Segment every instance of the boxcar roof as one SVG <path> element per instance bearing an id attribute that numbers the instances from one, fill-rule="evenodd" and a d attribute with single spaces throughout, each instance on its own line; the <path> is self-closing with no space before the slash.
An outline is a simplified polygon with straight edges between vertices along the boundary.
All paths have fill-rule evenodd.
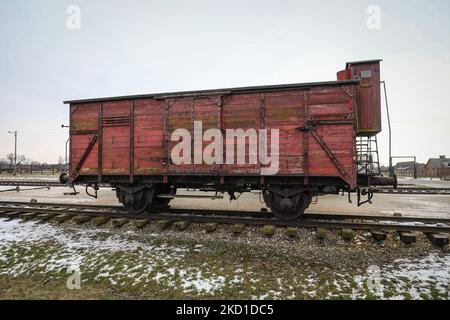
<path id="1" fill-rule="evenodd" d="M 151 98 L 160 99 L 172 97 L 183 97 L 196 96 L 215 95 L 235 93 L 251 93 L 263 91 L 271 92 L 276 91 L 281 91 L 293 89 L 304 89 L 321 86 L 333 86 L 359 83 L 359 80 L 345 80 L 341 81 L 336 81 L 320 82 L 306 83 L 286 84 L 262 86 L 253 86 L 232 88 L 214 89 L 191 91 L 172 92 L 166 93 L 159 93 L 110 97 L 96 98 L 77 100 L 72 100 L 64 101 L 65 104 L 85 103 L 123 100 L 145 98 Z"/>
<path id="2" fill-rule="evenodd" d="M 347 62 L 346 64 L 346 68 L 347 68 L 351 65 L 366 64 L 375 63 L 383 61 L 382 59 L 375 59 L 371 60 L 367 60 L 357 61 Z"/>

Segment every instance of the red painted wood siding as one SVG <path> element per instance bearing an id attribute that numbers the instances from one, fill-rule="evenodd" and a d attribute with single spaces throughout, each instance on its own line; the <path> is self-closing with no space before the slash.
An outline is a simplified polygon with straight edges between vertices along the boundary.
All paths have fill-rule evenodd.
<path id="1" fill-rule="evenodd" d="M 280 135 L 279 158 L 280 164 L 279 175 L 342 176 L 323 148 L 310 133 L 306 133 L 297 128 L 305 126 L 305 121 L 353 121 L 353 123 L 331 123 L 317 125 L 316 133 L 328 147 L 348 175 L 347 179 L 350 184 L 356 184 L 355 146 L 354 103 L 355 85 L 350 84 L 341 86 L 327 86 L 276 92 L 232 94 L 225 98 L 221 106 L 219 96 L 197 97 L 177 97 L 158 100 L 151 98 L 71 105 L 71 174 L 81 158 L 90 140 L 96 134 L 100 137 L 81 167 L 80 174 L 123 175 L 130 175 L 130 160 L 135 158 L 131 165 L 135 175 L 194 174 L 258 175 L 260 171 L 260 164 L 230 165 L 175 165 L 169 161 L 171 151 L 176 142 L 170 141 L 170 134 L 176 129 L 183 128 L 189 130 L 193 135 L 193 121 L 202 121 L 204 133 L 208 128 L 221 128 L 224 135 L 226 129 L 279 129 Z M 226 158 L 226 145 L 233 142 L 224 138 L 224 161 Z M 304 150 L 306 140 L 308 144 L 308 153 Z M 309 164 L 306 169 L 305 154 Z M 210 143 L 203 141 L 203 147 Z M 246 156 L 248 160 L 248 147 Z"/>
<path id="2" fill-rule="evenodd" d="M 161 174 L 164 168 L 163 164 L 165 160 L 164 147 L 164 102 L 152 99 L 137 99 L 134 104 L 134 168 L 135 175 Z"/>
<path id="3" fill-rule="evenodd" d="M 76 165 L 80 160 L 94 135 L 98 132 L 99 124 L 98 111 L 99 113 L 100 103 L 88 103 L 90 104 L 76 105 L 70 105 L 70 128 L 71 132 L 70 153 L 70 172 L 72 173 Z M 80 172 L 82 174 L 98 175 L 98 144 L 96 143 L 84 162 Z"/>
<path id="4" fill-rule="evenodd" d="M 131 137 L 130 130 L 132 101 L 115 101 L 113 102 L 106 102 L 102 104 L 102 128 L 101 132 L 102 154 L 102 175 L 126 175 L 130 174 L 130 154 L 131 156 L 130 141 Z"/>

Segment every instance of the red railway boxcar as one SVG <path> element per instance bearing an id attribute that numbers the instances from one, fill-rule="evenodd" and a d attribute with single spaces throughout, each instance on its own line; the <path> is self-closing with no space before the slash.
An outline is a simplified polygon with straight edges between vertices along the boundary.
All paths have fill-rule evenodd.
<path id="1" fill-rule="evenodd" d="M 396 184 L 395 177 L 384 178 L 380 177 L 376 150 L 371 147 L 381 129 L 380 81 L 379 60 L 346 63 L 346 70 L 339 72 L 337 81 L 168 93 L 67 101 L 70 106 L 70 174 L 62 177 L 62 181 L 74 184 L 87 184 L 95 189 L 100 182 L 110 184 L 116 191 L 118 199 L 130 212 L 138 213 L 166 206 L 179 188 L 192 188 L 229 193 L 232 200 L 239 193 L 251 190 L 261 190 L 265 201 L 275 215 L 282 219 L 297 219 L 309 205 L 314 196 L 345 191 L 366 194 L 371 198 L 371 185 Z"/>

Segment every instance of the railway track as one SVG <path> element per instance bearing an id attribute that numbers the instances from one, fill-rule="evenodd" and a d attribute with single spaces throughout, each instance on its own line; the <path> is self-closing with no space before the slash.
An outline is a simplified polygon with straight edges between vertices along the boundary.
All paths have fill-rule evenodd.
<path id="1" fill-rule="evenodd" d="M 150 214 L 129 214 L 120 206 L 84 205 L 79 204 L 37 203 L 13 202 L 0 201 L 0 216 L 9 217 L 14 217 L 20 214 L 49 214 L 53 216 L 67 214 L 74 216 L 103 217 L 114 219 L 124 218 L 135 219 L 182 221 L 205 223 L 234 224 L 257 225 L 257 226 L 270 225 L 282 227 L 321 228 L 331 228 L 342 229 L 346 228 L 358 230 L 374 230 L 417 231 L 429 233 L 450 233 L 450 219 L 441 219 L 422 217 L 387 216 L 373 215 L 329 214 L 318 214 L 312 213 L 304 214 L 302 220 L 292 221 L 284 221 L 273 218 L 269 212 L 248 211 L 206 210 L 184 209 L 167 209 L 156 211 Z"/>
<path id="2" fill-rule="evenodd" d="M 3 186 L 41 186 L 45 187 L 47 186 L 58 187 L 65 186 L 62 184 L 58 181 L 40 181 L 16 180 L 0 180 L 0 185 Z"/>
<path id="3" fill-rule="evenodd" d="M 374 191 L 375 193 L 386 194 L 403 194 L 426 195 L 450 195 L 450 188 L 441 188 L 419 187 L 400 187 L 396 189 L 392 188 L 375 188 Z M 58 181 L 46 181 L 14 180 L 0 180 L 0 186 L 12 186 L 19 187 L 23 186 L 34 187 L 65 187 L 68 185 L 62 184 Z M 109 187 L 109 185 L 105 184 L 99 184 L 99 187 Z M 10 189 L 9 191 L 14 191 L 17 189 Z"/>
<path id="4" fill-rule="evenodd" d="M 58 181 L 54 180 L 38 180 L 34 181 L 30 180 L 0 180 L 0 186 L 25 186 L 46 187 L 65 187 L 69 186 L 67 184 L 63 184 Z M 107 184 L 100 184 L 102 183 L 98 184 L 99 187 L 111 187 Z M 80 185 L 83 186 L 83 184 Z"/>
<path id="5" fill-rule="evenodd" d="M 417 195 L 450 195 L 450 188 L 425 188 L 419 187 L 421 188 L 410 187 L 404 188 L 406 187 L 401 187 L 396 189 L 392 188 L 378 188 L 374 189 L 375 194 L 376 193 L 387 194 L 397 194 L 395 195 L 405 194 L 412 195 L 410 194 Z"/>

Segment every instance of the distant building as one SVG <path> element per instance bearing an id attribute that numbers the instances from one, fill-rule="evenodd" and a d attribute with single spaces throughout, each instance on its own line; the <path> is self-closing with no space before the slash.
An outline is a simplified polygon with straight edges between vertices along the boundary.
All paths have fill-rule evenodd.
<path id="1" fill-rule="evenodd" d="M 380 172 L 382 176 L 389 176 L 389 167 L 387 166 L 381 165 L 380 168 Z"/>
<path id="2" fill-rule="evenodd" d="M 418 164 L 417 165 L 417 176 L 418 178 L 422 178 L 427 177 L 426 173 L 425 164 L 421 163 L 420 163 Z"/>
<path id="3" fill-rule="evenodd" d="M 445 155 L 442 155 L 438 158 L 430 158 L 424 168 L 427 177 L 436 178 L 438 178 L 442 180 L 449 179 L 450 179 L 450 158 L 446 158 Z"/>
<path id="4" fill-rule="evenodd" d="M 394 170 L 397 176 L 403 176 L 410 177 L 414 177 L 414 166 L 417 165 L 414 161 L 408 161 L 406 162 L 399 162 L 394 166 Z"/>

